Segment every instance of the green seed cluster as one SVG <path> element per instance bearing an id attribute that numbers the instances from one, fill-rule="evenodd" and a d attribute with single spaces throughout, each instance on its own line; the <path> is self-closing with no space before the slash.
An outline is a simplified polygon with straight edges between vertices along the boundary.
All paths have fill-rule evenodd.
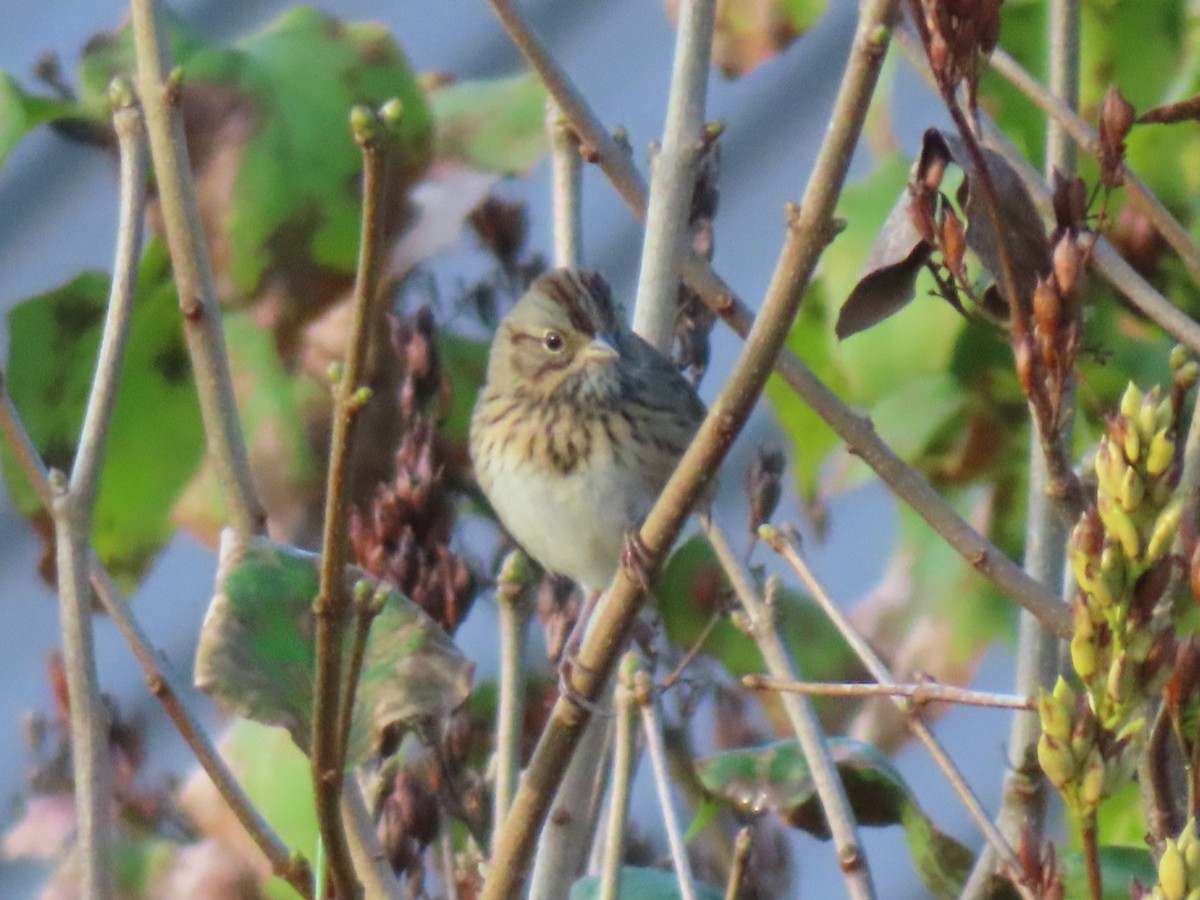
<path id="1" fill-rule="evenodd" d="M 1080 687 L 1074 688 L 1061 677 L 1052 692 L 1043 691 L 1038 702 L 1043 731 L 1037 750 L 1043 770 L 1075 813 L 1092 816 L 1101 801 L 1132 779 L 1148 701 L 1160 688 L 1174 654 L 1174 630 L 1169 595 L 1175 566 L 1172 552 L 1184 508 L 1176 492 L 1180 468 L 1176 449 L 1178 413 L 1182 400 L 1197 378 L 1197 364 L 1178 349 L 1172 355 L 1173 384 L 1170 396 L 1163 398 L 1157 386 L 1145 394 L 1130 384 L 1095 454 L 1096 493 L 1094 504 L 1080 517 L 1069 542 L 1068 555 L 1079 589 L 1071 607 L 1075 624 L 1069 652 Z"/>
<path id="2" fill-rule="evenodd" d="M 1167 839 L 1165 849 L 1158 863 L 1158 882 L 1147 896 L 1151 900 L 1200 900 L 1200 840 L 1196 836 L 1195 820 L 1191 820 L 1185 827 L 1177 840 Z"/>

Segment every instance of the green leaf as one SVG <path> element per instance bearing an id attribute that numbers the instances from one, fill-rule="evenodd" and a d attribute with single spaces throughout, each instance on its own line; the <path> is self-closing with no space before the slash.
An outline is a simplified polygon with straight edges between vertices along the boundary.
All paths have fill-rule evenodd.
<path id="1" fill-rule="evenodd" d="M 682 896 L 676 876 L 671 872 L 647 868 L 622 866 L 617 896 L 619 900 L 681 900 Z M 598 876 L 590 876 L 581 879 L 573 885 L 568 900 L 599 900 L 601 881 Z M 721 900 L 723 892 L 710 885 L 697 882 L 694 886 L 697 900 Z"/>
<path id="2" fill-rule="evenodd" d="M 656 586 L 655 595 L 668 639 L 678 647 L 691 647 L 699 638 L 717 604 L 723 603 L 724 575 L 706 538 L 696 536 L 684 543 L 673 553 Z M 854 655 L 823 613 L 806 597 L 781 587 L 776 596 L 778 623 L 785 640 L 793 646 L 805 648 L 799 659 L 806 677 L 815 680 L 837 680 L 857 676 L 861 671 Z M 716 624 L 703 647 L 703 652 L 718 659 L 733 677 L 765 671 L 762 657 L 753 640 L 740 632 L 725 615 Z"/>
<path id="3" fill-rule="evenodd" d="M 1135 878 L 1145 887 L 1156 885 L 1158 877 L 1156 867 L 1148 850 L 1143 847 L 1104 846 L 1100 848 L 1101 873 L 1103 888 L 1102 900 L 1129 900 L 1132 883 Z M 1063 879 L 1064 897 L 1088 897 L 1089 893 L 1086 871 L 1086 864 L 1082 853 L 1078 851 L 1062 853 L 1061 858 L 1065 871 Z"/>
<path id="4" fill-rule="evenodd" d="M 0 164 L 1 166 L 15 145 L 33 129 L 42 124 L 76 116 L 81 112 L 73 102 L 29 94 L 8 73 L 0 72 Z"/>
<path id="5" fill-rule="evenodd" d="M 312 690 L 315 674 L 315 628 L 312 605 L 318 589 L 318 557 L 259 537 L 243 537 L 228 529 L 222 535 L 216 592 L 202 628 L 196 659 L 195 683 L 232 711 L 265 724 L 283 726 L 302 749 L 309 747 L 312 722 Z M 468 698 L 473 667 L 436 623 L 406 597 L 351 567 L 347 569 L 347 589 L 352 591 L 359 578 L 386 592 L 384 604 L 371 629 L 358 688 L 346 764 L 362 763 L 376 748 L 383 731 L 395 725 L 410 727 L 422 721 L 439 721 Z M 344 653 L 349 654 L 352 635 L 347 632 Z"/>
<path id="6" fill-rule="evenodd" d="M 204 192 L 209 163 L 216 167 L 211 193 L 223 226 L 214 250 L 220 268 L 227 273 L 235 294 L 252 297 L 270 272 L 283 276 L 294 294 L 319 290 L 321 279 L 354 272 L 359 238 L 361 153 L 351 138 L 347 115 L 356 103 L 375 107 L 394 97 L 400 100 L 404 109 L 397 130 L 388 203 L 401 204 L 403 193 L 423 174 L 432 149 L 432 122 L 423 91 L 400 48 L 381 25 L 344 23 L 309 7 L 287 11 L 268 26 L 226 47 L 209 43 L 174 18 L 169 21 L 174 57 L 184 73 L 184 102 L 192 113 L 188 122 L 195 135 L 220 136 L 220 152 L 196 155 Z M 129 27 L 84 50 L 82 82 L 91 93 L 115 74 L 133 71 Z M 293 318 L 306 319 L 314 310 L 293 311 Z"/>
<path id="7" fill-rule="evenodd" d="M 183 339 L 176 292 L 170 278 L 165 245 L 153 240 L 146 249 L 137 284 L 125 361 L 110 428 L 94 518 L 92 543 L 101 560 L 126 588 L 134 584 L 174 532 L 169 515 L 179 493 L 196 471 L 204 450 L 204 439 L 188 356 Z M 47 465 L 70 471 L 96 362 L 110 281 L 104 273 L 88 272 L 57 289 L 18 304 L 9 312 L 10 350 L 5 382 L 28 430 Z M 41 504 L 6 449 L 0 452 L 7 486 L 17 508 L 26 516 L 41 515 Z"/>
<path id="8" fill-rule="evenodd" d="M 514 174 L 526 171 L 546 152 L 545 106 L 547 93 L 539 78 L 533 72 L 505 78 L 452 83 L 431 92 L 430 100 L 436 125 L 435 154 L 439 159 L 454 161 L 477 169 L 504 174 Z"/>
<path id="9" fill-rule="evenodd" d="M 914 866 L 928 889 L 936 897 L 956 898 L 970 873 L 974 854 L 937 828 L 922 809 L 896 767 L 874 746 L 845 738 L 833 738 L 828 742 L 857 822 L 863 826 L 902 825 Z M 828 840 L 829 832 L 806 760 L 795 739 L 715 754 L 697 761 L 697 771 L 704 787 L 748 816 L 771 810 L 792 826 Z"/>

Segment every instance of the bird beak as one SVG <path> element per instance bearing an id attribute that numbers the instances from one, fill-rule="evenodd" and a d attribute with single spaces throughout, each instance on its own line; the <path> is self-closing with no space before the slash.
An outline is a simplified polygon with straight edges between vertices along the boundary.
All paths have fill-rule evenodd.
<path id="1" fill-rule="evenodd" d="M 612 362 L 619 357 L 619 353 L 608 340 L 597 336 L 584 347 L 584 356 L 586 360 L 604 364 Z"/>

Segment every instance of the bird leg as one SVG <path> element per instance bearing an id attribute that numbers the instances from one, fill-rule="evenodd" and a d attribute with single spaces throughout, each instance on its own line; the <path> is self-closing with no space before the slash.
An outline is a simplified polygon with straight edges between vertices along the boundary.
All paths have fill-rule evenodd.
<path id="1" fill-rule="evenodd" d="M 571 686 L 571 671 L 577 667 L 594 676 L 594 670 L 582 663 L 578 657 L 589 623 L 602 595 L 601 591 L 589 591 L 585 599 L 584 605 L 571 630 L 560 657 L 558 668 L 560 693 L 581 707 L 593 714 L 600 715 L 608 713 L 577 691 Z"/>

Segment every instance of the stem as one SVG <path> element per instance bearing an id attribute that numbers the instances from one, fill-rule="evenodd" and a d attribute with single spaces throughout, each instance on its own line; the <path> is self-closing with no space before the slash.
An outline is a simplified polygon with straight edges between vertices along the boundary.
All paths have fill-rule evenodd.
<path id="1" fill-rule="evenodd" d="M 1036 754 L 1041 724 L 1037 716 L 1014 716 L 1008 740 L 1008 768 L 996 825 L 1012 846 L 1027 842 L 1032 846 L 1041 846 L 1045 824 L 1047 783 Z M 1049 588 L 1063 578 L 1068 528 L 1049 503 L 1047 495 L 1049 475 L 1041 448 L 1031 441 L 1030 452 L 1025 569 Z M 1049 22 L 1050 88 L 1067 108 L 1076 109 L 1079 102 L 1081 13 L 1079 0 L 1051 0 Z M 1024 610 L 1020 616 L 1016 662 L 1015 692 L 1028 696 L 1052 686 L 1058 673 L 1059 642 Z M 1052 178 L 1056 171 L 1070 179 L 1076 172 L 1076 149 L 1063 128 L 1052 119 L 1047 124 L 1046 176 Z M 990 847 L 979 856 L 963 896 L 983 896 L 997 857 Z M 1057 438 L 1060 454 L 1067 455 L 1071 447 L 1073 416 L 1065 417 Z M 1074 373 L 1069 372 L 1064 389 L 1064 405 L 1069 409 L 1074 397 Z"/>
<path id="2" fill-rule="evenodd" d="M 632 782 L 636 765 L 635 703 L 633 693 L 633 677 L 640 664 L 638 656 L 634 651 L 628 651 L 621 664 L 620 682 L 615 693 L 616 722 L 615 727 L 615 748 L 612 771 L 612 785 L 598 900 L 618 900 L 625 841 L 625 827 L 628 816 Z"/>
<path id="3" fill-rule="evenodd" d="M 160 703 L 220 795 L 270 863 L 274 874 L 284 878 L 305 898 L 312 898 L 312 876 L 305 858 L 290 850 L 257 811 L 203 730 L 198 720 L 183 703 L 176 676 L 162 664 L 161 657 L 130 611 L 130 605 L 93 551 L 88 557 L 88 571 L 91 584 L 105 610 L 130 648 L 142 671 L 149 691 Z M 48 474 L 0 379 L 0 431 L 39 498 L 49 508 L 51 498 Z"/>
<path id="4" fill-rule="evenodd" d="M 743 426 L 780 351 L 820 255 L 834 232 L 833 213 L 876 81 L 890 33 L 884 26 L 896 0 L 871 0 L 866 4 L 827 132 L 798 212 L 791 215 L 783 250 L 762 307 L 737 364 L 642 527 L 639 539 L 646 548 L 650 574 L 674 541 L 688 515 Z M 532 836 L 541 827 L 568 760 L 573 755 L 591 714 L 586 704 L 594 704 L 603 691 L 645 598 L 640 578 L 620 568 L 578 655 L 580 664 L 571 671 L 571 690 L 560 694 L 529 765 L 494 851 L 481 897 L 490 900 L 516 896 L 523 881 L 533 843 Z"/>
<path id="5" fill-rule="evenodd" d="M 897 497 L 910 505 L 947 543 L 1007 597 L 1035 614 L 1047 629 L 1062 637 L 1070 637 L 1072 625 L 1058 598 L 1033 579 L 960 516 L 916 470 L 906 464 L 876 433 L 870 421 L 849 408 L 792 352 L 784 348 L 774 362 L 776 372 L 889 487 Z M 646 186 L 623 148 L 606 130 L 591 108 L 510 0 L 488 0 L 513 41 L 540 77 L 581 140 L 585 157 L 596 162 L 625 201 L 636 220 L 644 221 L 646 212 Z M 754 316 L 704 258 L 688 252 L 682 260 L 682 277 L 739 336 L 745 338 L 754 327 Z M 870 34 L 888 28 L 899 0 L 872 4 L 860 30 Z"/>
<path id="6" fill-rule="evenodd" d="M 353 723 L 354 701 L 365 655 L 372 624 L 382 608 L 383 592 L 375 593 L 365 580 L 356 585 L 353 602 L 355 621 L 355 630 L 352 638 L 350 655 L 347 665 L 339 703 L 339 719 L 337 730 L 339 745 L 337 752 L 340 758 L 345 759 Z"/>
<path id="7" fill-rule="evenodd" d="M 513 550 L 503 564 L 496 591 L 496 599 L 499 612 L 500 644 L 500 663 L 496 733 L 495 783 L 493 805 L 493 837 L 498 834 L 516 789 L 520 763 L 525 684 L 523 669 L 526 629 L 532 611 L 525 595 L 524 570 L 528 565 L 521 550 Z"/>
<path id="8" fill-rule="evenodd" d="M 744 826 L 738 831 L 735 841 L 735 853 L 728 880 L 724 900 L 738 900 L 748 867 L 748 863 L 753 844 L 753 833 L 750 826 Z"/>
<path id="9" fill-rule="evenodd" d="M 955 686 L 929 682 L 910 684 L 844 683 L 821 683 L 790 681 L 759 675 L 747 675 L 742 678 L 743 687 L 753 690 L 768 690 L 818 696 L 853 697 L 887 696 L 904 697 L 919 705 L 935 702 L 1029 711 L 1035 710 L 1033 701 L 1024 696 L 976 691 Z"/>
<path id="10" fill-rule="evenodd" d="M 357 881 L 342 822 L 340 801 L 344 776 L 344 746 L 340 738 L 343 637 L 350 606 L 344 575 L 349 553 L 348 532 L 358 415 L 370 395 L 365 382 L 365 370 L 375 316 L 380 267 L 383 257 L 380 199 L 385 180 L 385 158 L 380 142 L 384 122 L 373 112 L 358 106 L 351 115 L 352 129 L 363 153 L 363 194 L 360 244 L 347 353 L 335 391 L 324 517 L 319 590 L 315 600 L 317 668 L 314 687 L 314 714 L 311 761 L 319 827 L 337 896 L 344 899 L 357 894 Z"/>
<path id="11" fill-rule="evenodd" d="M 811 703 L 799 692 L 785 691 L 781 700 L 806 760 L 835 844 L 850 897 L 875 897 L 874 888 L 854 817 L 839 774 Z M 720 528 L 709 518 L 704 519 L 705 532 L 749 620 L 751 633 L 768 669 L 779 682 L 797 683 L 795 662 L 775 627 L 775 613 L 773 605 L 760 599 L 751 581 Z"/>
<path id="12" fill-rule="evenodd" d="M 648 201 L 641 268 L 633 316 L 633 330 L 662 352 L 669 355 L 675 332 L 681 257 L 684 249 L 699 157 L 701 152 L 708 74 L 710 63 L 716 0 L 685 0 L 680 4 L 675 55 L 662 145 L 652 161 L 653 176 Z"/>
<path id="13" fill-rule="evenodd" d="M 634 674 L 634 698 L 640 708 L 648 755 L 651 761 L 655 784 L 663 814 L 665 828 L 682 900 L 696 900 L 696 891 L 690 862 L 671 794 L 665 748 L 651 676 L 645 669 L 638 669 Z"/>
<path id="14" fill-rule="evenodd" d="M 770 525 L 759 528 L 759 537 L 785 560 L 803 581 L 810 594 L 877 682 L 883 685 L 895 685 L 896 681 L 888 668 L 837 607 L 791 541 L 787 540 L 779 530 Z M 1012 848 L 989 818 L 966 780 L 927 726 L 919 718 L 910 701 L 898 697 L 893 700 L 906 718 L 909 729 L 928 750 L 990 845 L 1013 873 L 1020 873 L 1020 867 Z M 1014 886 L 1023 897 L 1030 897 L 1028 890 L 1014 878 Z"/>
<path id="15" fill-rule="evenodd" d="M 551 148 L 552 213 L 555 264 L 561 267 L 576 268 L 581 265 L 582 257 L 581 240 L 582 232 L 581 199 L 581 184 L 582 164 L 579 140 L 553 100 L 547 100 L 547 127 Z"/>
<path id="16" fill-rule="evenodd" d="M 160 205 L 183 317 L 183 327 L 195 379 L 206 437 L 233 526 L 244 534 L 262 530 L 266 518 L 256 498 L 225 347 L 220 308 L 189 163 L 182 118 L 179 108 L 181 85 L 178 70 L 167 74 L 171 64 L 169 44 L 163 39 L 154 0 L 130 0 L 136 54 L 138 94 L 144 107 Z"/>
<path id="17" fill-rule="evenodd" d="M 1081 825 L 1081 841 L 1084 853 L 1089 891 L 1090 900 L 1103 900 L 1103 890 L 1096 817 L 1094 813 L 1085 817 Z"/>
<path id="18" fill-rule="evenodd" d="M 58 588 L 64 664 L 68 692 L 76 818 L 76 839 L 80 869 L 80 887 L 85 896 L 102 900 L 112 896 L 110 827 L 113 817 L 108 740 L 108 715 L 99 693 L 94 651 L 85 548 L 86 532 L 80 527 L 88 516 L 75 501 L 64 474 L 54 469 L 50 474 L 51 508 L 55 527 Z"/>
<path id="19" fill-rule="evenodd" d="M 1059 126 L 1057 130 L 1068 137 L 1086 153 L 1094 157 L 1100 156 L 1100 143 L 1098 134 L 1076 111 L 1077 103 L 1071 104 L 1059 99 L 1060 92 L 1047 90 L 1004 50 L 997 48 L 990 57 L 991 67 L 1029 99 Z M 1200 249 L 1187 231 L 1150 189 L 1126 164 L 1121 162 L 1122 185 L 1132 208 L 1144 214 L 1167 243 L 1180 257 L 1193 280 L 1200 285 Z"/>

